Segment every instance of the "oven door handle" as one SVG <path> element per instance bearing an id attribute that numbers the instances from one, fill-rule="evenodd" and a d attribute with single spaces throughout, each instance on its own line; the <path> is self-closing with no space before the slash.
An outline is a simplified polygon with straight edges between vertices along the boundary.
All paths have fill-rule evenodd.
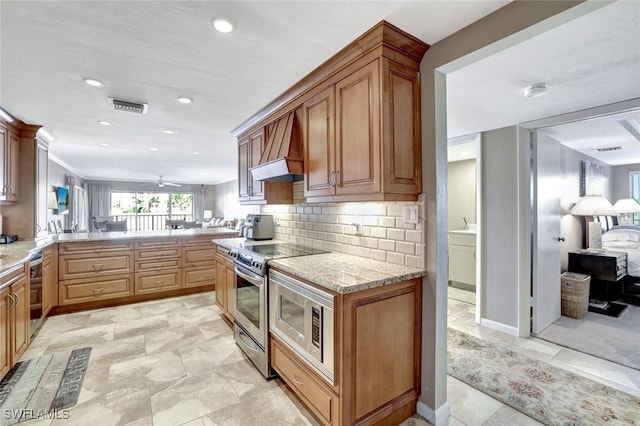
<path id="1" fill-rule="evenodd" d="M 257 286 L 262 286 L 263 284 L 263 278 L 257 275 L 253 274 L 250 275 L 240 270 L 237 265 L 234 268 L 236 274 Z"/>
<path id="2" fill-rule="evenodd" d="M 248 335 L 241 330 L 239 330 L 239 334 L 240 340 L 246 348 L 255 352 L 257 353 L 261 352 L 254 346 L 256 346 L 255 344 Z"/>

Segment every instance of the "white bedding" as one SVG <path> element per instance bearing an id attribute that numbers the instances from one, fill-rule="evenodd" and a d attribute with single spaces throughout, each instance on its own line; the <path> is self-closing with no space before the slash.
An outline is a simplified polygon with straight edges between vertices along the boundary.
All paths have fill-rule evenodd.
<path id="1" fill-rule="evenodd" d="M 640 227 L 624 226 L 619 227 L 615 227 L 602 235 L 602 244 L 603 248 L 610 251 L 623 252 L 627 252 L 627 274 L 636 277 L 640 277 Z"/>

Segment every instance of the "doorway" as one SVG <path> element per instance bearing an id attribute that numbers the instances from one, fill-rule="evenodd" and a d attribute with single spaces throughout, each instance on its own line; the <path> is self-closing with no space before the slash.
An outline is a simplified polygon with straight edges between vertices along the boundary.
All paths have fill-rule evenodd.
<path id="1" fill-rule="evenodd" d="M 481 229 L 478 225 L 482 213 L 480 196 L 481 192 L 481 138 L 479 133 L 449 139 L 447 152 L 448 160 L 448 248 L 449 252 L 448 267 L 448 303 L 449 321 L 451 325 L 464 326 L 475 326 L 480 317 L 479 304 L 482 286 L 481 273 Z"/>

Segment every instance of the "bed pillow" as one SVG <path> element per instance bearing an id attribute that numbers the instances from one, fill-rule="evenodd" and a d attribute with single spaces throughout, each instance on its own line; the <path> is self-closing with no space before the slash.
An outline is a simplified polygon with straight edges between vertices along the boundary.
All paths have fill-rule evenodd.
<path id="1" fill-rule="evenodd" d="M 602 235 L 602 242 L 625 241 L 640 242 L 640 226 L 617 226 Z"/>

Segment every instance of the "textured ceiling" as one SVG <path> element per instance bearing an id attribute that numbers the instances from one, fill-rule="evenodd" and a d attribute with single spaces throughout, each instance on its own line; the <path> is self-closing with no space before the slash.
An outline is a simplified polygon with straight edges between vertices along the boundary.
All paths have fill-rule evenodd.
<path id="1" fill-rule="evenodd" d="M 168 181 L 187 183 L 217 183 L 237 178 L 236 144 L 230 130 L 239 124 L 354 39 L 383 19 L 432 44 L 504 5 L 507 1 L 316 2 L 300 1 L 271 2 L 259 1 L 208 2 L 171 1 L 1 1 L 0 6 L 1 63 L 0 104 L 24 121 L 43 125 L 56 139 L 49 152 L 85 178 L 136 181 L 155 181 L 160 174 Z M 107 102 L 107 96 L 150 104 L 148 114 L 141 115 L 111 110 Z M 235 32 L 225 35 L 210 30 L 210 19 L 223 16 L 238 24 Z M 105 82 L 102 88 L 89 87 L 82 82 L 84 76 Z M 177 103 L 177 96 L 193 97 L 194 103 L 187 105 Z M 109 127 L 98 125 L 97 120 L 109 120 L 114 124 Z M 172 136 L 161 132 L 168 127 L 177 131 Z"/>

